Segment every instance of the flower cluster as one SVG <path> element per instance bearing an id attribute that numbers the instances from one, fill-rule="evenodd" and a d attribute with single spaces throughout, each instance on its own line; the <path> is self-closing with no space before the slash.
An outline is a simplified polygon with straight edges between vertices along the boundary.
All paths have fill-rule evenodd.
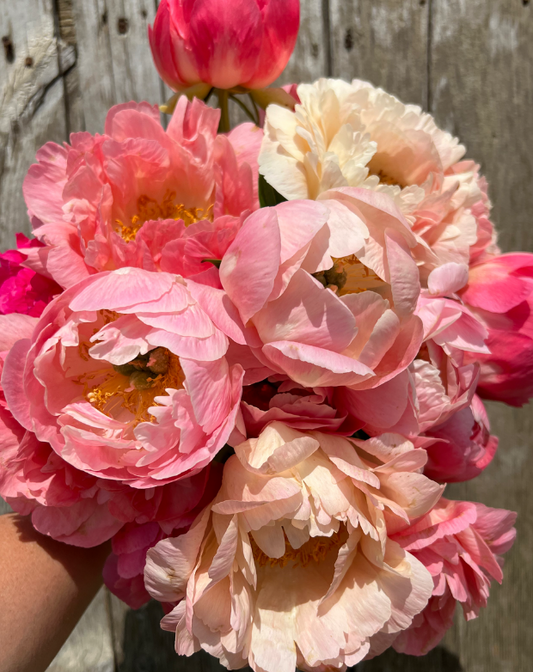
<path id="1" fill-rule="evenodd" d="M 153 597 L 169 605 L 161 626 L 176 633 L 176 652 L 187 655 L 204 648 L 231 670 L 249 665 L 257 672 L 343 670 L 390 647 L 420 656 L 436 645 L 450 626 L 457 601 L 469 620 L 486 604 L 492 579 L 502 581 L 501 556 L 514 542 L 514 513 L 442 498 L 445 484 L 475 478 L 489 465 L 497 449 L 482 397 L 522 406 L 533 394 L 533 255 L 500 253 L 492 223 L 486 182 L 457 140 L 437 127 L 432 117 L 366 83 L 325 80 L 286 88 L 293 105 L 268 104 L 262 128 L 249 122 L 219 134 L 220 111 L 195 98 L 179 97 L 167 129 L 162 127 L 157 109 L 143 102 L 112 107 L 102 135 L 73 134 L 68 145 L 45 144 L 23 187 L 35 238 L 1 257 L 0 494 L 41 532 L 66 543 L 87 547 L 113 540 L 103 577 L 110 589 L 135 608 Z M 207 2 L 162 1 L 151 38 L 156 64 L 177 91 L 201 84 L 221 88 L 266 86 L 280 73 L 293 47 L 298 3 L 290 3 L 290 21 L 278 28 L 281 2 L 249 0 L 250 26 L 225 12 L 216 15 L 233 47 L 248 33 L 249 54 L 228 53 L 224 62 L 209 45 Z"/>

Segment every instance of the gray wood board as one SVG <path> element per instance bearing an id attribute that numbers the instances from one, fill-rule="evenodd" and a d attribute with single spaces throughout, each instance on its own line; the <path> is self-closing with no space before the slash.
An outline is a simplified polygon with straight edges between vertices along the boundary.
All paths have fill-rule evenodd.
<path id="1" fill-rule="evenodd" d="M 432 16 L 429 99 L 431 110 L 440 125 L 459 136 L 467 147 L 469 156 L 478 160 L 489 182 L 489 194 L 494 204 L 493 219 L 501 233 L 500 243 L 504 251 L 521 250 L 533 251 L 533 228 L 531 224 L 533 192 L 530 186 L 533 175 L 533 131 L 531 110 L 533 101 L 533 6 L 521 0 L 432 0 Z M 517 524 L 518 535 L 514 548 L 508 553 L 503 586 L 493 586 L 488 606 L 478 620 L 466 624 L 462 618 L 456 620 L 456 626 L 446 639 L 447 648 L 458 656 L 462 669 L 468 672 L 521 672 L 531 669 L 533 642 L 530 631 L 533 615 L 531 570 L 533 553 L 533 512 L 530 481 L 533 475 L 533 453 L 531 449 L 533 422 L 532 406 L 518 410 L 494 403 L 488 405 L 494 433 L 500 437 L 500 448 L 493 464 L 477 480 L 450 488 L 449 496 L 483 502 L 487 505 L 515 510 L 519 514 Z"/>
<path id="2" fill-rule="evenodd" d="M 529 220 L 533 197 L 532 180 L 533 126 L 530 119 L 533 100 L 533 7 L 521 0 L 302 0 L 302 27 L 296 51 L 280 82 L 307 81 L 325 75 L 365 78 L 408 101 L 429 109 L 444 128 L 458 134 L 489 180 L 495 221 L 500 230 L 502 249 L 533 250 L 533 235 Z M 14 51 L 0 55 L 0 243 L 3 249 L 14 245 L 14 231 L 30 231 L 20 186 L 38 147 L 48 140 L 64 141 L 73 130 L 101 131 L 108 107 L 131 98 L 160 102 L 168 95 L 152 68 L 145 28 L 156 12 L 156 0 L 16 0 L 0 0 L 0 33 L 10 38 Z M 467 624 L 460 618 L 441 646 L 425 658 L 415 659 L 389 652 L 358 667 L 359 672 L 521 672 L 530 669 L 533 645 L 527 631 L 533 617 L 531 601 L 532 511 L 528 489 L 533 470 L 530 446 L 533 420 L 530 409 L 515 410 L 496 404 L 488 405 L 494 432 L 501 437 L 500 451 L 491 467 L 476 481 L 448 488 L 448 497 L 468 499 L 519 511 L 518 539 L 506 562 L 504 586 L 493 588 L 489 605 L 477 621 Z M 129 672 L 170 671 L 197 672 L 223 669 L 202 653 L 188 660 L 175 657 L 171 634 L 159 631 L 160 606 L 153 603 L 134 613 L 102 590 L 52 665 L 52 672 L 88 672 L 93 670 Z"/>

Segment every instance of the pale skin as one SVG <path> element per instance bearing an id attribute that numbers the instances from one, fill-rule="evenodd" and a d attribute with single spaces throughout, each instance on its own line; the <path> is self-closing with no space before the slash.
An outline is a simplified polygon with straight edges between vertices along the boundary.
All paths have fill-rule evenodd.
<path id="1" fill-rule="evenodd" d="M 28 518 L 12 514 L 0 515 L 0 672 L 44 672 L 47 668 L 96 594 L 102 583 L 102 569 L 106 558 L 110 551 L 110 543 L 91 549 L 78 548 L 57 542 L 36 532 Z"/>

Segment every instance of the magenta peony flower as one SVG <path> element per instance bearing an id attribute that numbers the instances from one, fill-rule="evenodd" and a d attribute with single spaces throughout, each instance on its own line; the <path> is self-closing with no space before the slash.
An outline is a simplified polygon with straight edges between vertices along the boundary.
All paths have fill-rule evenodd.
<path id="1" fill-rule="evenodd" d="M 148 554 L 145 576 L 147 591 L 158 600 L 178 604 L 162 621 L 163 628 L 176 632 L 176 651 L 187 656 L 202 648 L 219 659 L 228 669 L 238 669 L 249 663 L 253 669 L 268 672 L 294 672 L 295 666 L 302 670 L 333 669 L 343 670 L 363 659 L 383 638 L 393 640 L 425 608 L 433 587 L 428 570 L 387 536 L 387 527 L 403 526 L 432 508 L 443 490 L 418 472 L 425 460 L 424 451 L 417 450 L 402 437 L 389 435 L 362 442 L 313 432 L 304 434 L 275 421 L 258 437 L 236 447 L 236 454 L 225 463 L 221 491 L 182 537 L 161 541 Z"/>
<path id="2" fill-rule="evenodd" d="M 41 315 L 44 309 L 56 294 L 63 290 L 51 279 L 21 265 L 27 258 L 21 250 L 43 247 L 38 240 L 30 240 L 21 233 L 16 233 L 17 249 L 0 254 L 0 315 L 15 313 L 37 317 Z"/>
<path id="3" fill-rule="evenodd" d="M 257 168 L 249 164 L 258 153 L 261 136 L 247 123 L 227 136 L 217 136 L 219 113 L 196 99 L 191 103 L 182 97 L 166 131 L 162 128 L 158 109 L 146 103 L 129 103 L 113 107 L 108 113 L 104 135 L 71 134 L 71 145 L 46 144 L 37 154 L 38 163 L 31 167 L 24 183 L 24 194 L 36 236 L 46 246 L 28 251 L 28 264 L 35 270 L 51 276 L 63 287 L 69 287 L 94 273 L 125 267 L 139 267 L 152 271 L 164 271 L 192 276 L 213 274 L 213 267 L 202 260 L 221 258 L 240 226 L 241 213 L 257 209 Z M 233 139 L 238 146 L 235 152 L 232 143 Z"/>
<path id="4" fill-rule="evenodd" d="M 469 358 L 482 364 L 478 392 L 483 398 L 501 401 L 514 406 L 523 406 L 533 395 L 533 255 L 526 253 L 511 253 L 494 257 L 473 266 L 470 270 L 467 286 L 460 294 L 463 301 L 488 330 L 487 345 L 491 353 L 473 356 Z"/>
<path id="5" fill-rule="evenodd" d="M 391 537 L 405 550 L 411 553 L 427 567 L 433 577 L 434 584 L 433 595 L 427 607 L 413 621 L 412 625 L 398 636 L 393 645 L 396 650 L 412 655 L 424 655 L 438 644 L 446 632 L 452 625 L 456 602 L 461 603 L 466 620 L 477 618 L 481 608 L 486 606 L 492 578 L 501 583 L 503 559 L 501 555 L 511 548 L 517 532 L 513 527 L 516 517 L 515 513 L 474 503 L 450 501 L 443 498 L 431 511 L 410 527 Z"/>
<path id="6" fill-rule="evenodd" d="M 242 0 L 236 4 L 223 0 L 163 0 L 159 5 L 153 27 L 148 30 L 153 57 L 157 70 L 166 84 L 176 92 L 200 84 L 225 89 L 241 86 L 251 89 L 263 88 L 271 84 L 283 71 L 294 48 L 298 34 L 300 5 L 299 0 Z"/>
<path id="7" fill-rule="evenodd" d="M 7 356 L 3 378 L 3 385 L 9 408 L 17 420 L 41 442 L 49 443 L 57 455 L 83 473 L 140 488 L 151 488 L 196 473 L 209 464 L 228 439 L 234 428 L 241 398 L 243 370 L 239 365 L 230 367 L 225 357 L 229 341 L 214 325 L 189 292 L 192 282 L 167 273 L 156 273 L 130 268 L 96 275 L 67 290 L 50 305 L 37 325 L 31 339 L 18 341 Z"/>

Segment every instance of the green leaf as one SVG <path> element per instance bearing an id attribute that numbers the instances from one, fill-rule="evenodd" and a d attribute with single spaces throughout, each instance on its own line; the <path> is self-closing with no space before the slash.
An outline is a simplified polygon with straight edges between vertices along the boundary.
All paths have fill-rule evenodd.
<path id="1" fill-rule="evenodd" d="M 235 454 L 234 450 L 229 444 L 225 444 L 219 452 L 218 452 L 214 458 L 214 461 L 220 463 L 224 464 L 231 456 Z"/>
<path id="2" fill-rule="evenodd" d="M 261 208 L 274 206 L 286 201 L 288 200 L 274 189 L 266 180 L 264 176 L 260 174 L 258 183 L 260 206 Z"/>
<path id="3" fill-rule="evenodd" d="M 214 265 L 215 267 L 219 269 L 221 264 L 221 261 L 223 260 L 215 259 L 205 259 L 201 261 L 203 262 L 201 263 L 210 263 Z"/>

